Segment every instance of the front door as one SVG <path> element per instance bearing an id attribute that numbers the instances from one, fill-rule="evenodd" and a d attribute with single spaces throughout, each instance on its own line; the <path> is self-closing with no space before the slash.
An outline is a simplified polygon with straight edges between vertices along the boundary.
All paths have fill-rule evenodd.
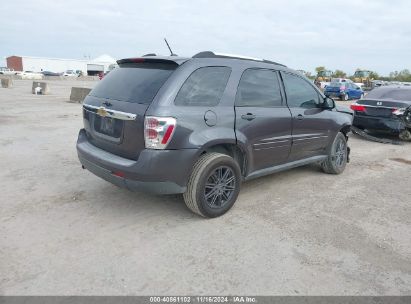
<path id="1" fill-rule="evenodd" d="M 282 97 L 278 72 L 267 69 L 246 69 L 242 76 L 237 91 L 235 108 L 236 116 L 236 136 L 238 140 L 245 144 L 248 151 L 251 156 L 248 160 L 248 173 L 261 169 L 284 163 L 287 161 L 290 152 L 291 144 L 291 114 Z"/>
<path id="2" fill-rule="evenodd" d="M 348 86 L 348 92 L 350 99 L 360 99 L 362 94 L 362 92 L 361 88 L 356 85 L 357 84 L 349 83 Z"/>
<path id="3" fill-rule="evenodd" d="M 322 109 L 319 105 L 323 102 L 322 97 L 313 84 L 299 76 L 291 73 L 281 72 L 287 99 L 287 103 L 292 115 L 292 146 L 289 160 L 292 161 L 324 154 L 329 141 L 330 127 L 333 123 L 331 113 L 327 110 Z"/>

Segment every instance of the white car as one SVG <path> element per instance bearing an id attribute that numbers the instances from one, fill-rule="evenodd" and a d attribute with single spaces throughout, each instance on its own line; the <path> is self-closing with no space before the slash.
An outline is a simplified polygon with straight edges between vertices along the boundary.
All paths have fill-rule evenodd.
<path id="1" fill-rule="evenodd" d="M 78 74 L 73 70 L 68 70 L 64 72 L 63 75 L 63 76 L 72 77 L 78 77 Z"/>
<path id="2" fill-rule="evenodd" d="M 16 75 L 18 75 L 22 78 L 20 79 L 26 79 L 39 80 L 43 79 L 43 75 L 41 73 L 30 71 L 26 71 L 22 72 L 17 72 Z"/>
<path id="3" fill-rule="evenodd" d="M 350 79 L 346 78 L 332 78 L 331 82 L 343 82 L 352 83 L 354 82 Z"/>
<path id="4" fill-rule="evenodd" d="M 11 69 L 6 67 L 0 67 L 0 75 L 14 75 L 17 73 L 13 70 L 15 69 Z"/>

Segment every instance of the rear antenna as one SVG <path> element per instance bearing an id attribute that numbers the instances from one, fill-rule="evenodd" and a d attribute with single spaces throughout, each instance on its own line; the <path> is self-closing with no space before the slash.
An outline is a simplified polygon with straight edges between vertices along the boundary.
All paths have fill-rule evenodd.
<path id="1" fill-rule="evenodd" d="M 164 40 L 170 52 L 170 56 L 177 56 L 177 54 L 174 54 L 171 49 L 168 42 L 167 41 L 165 37 Z"/>

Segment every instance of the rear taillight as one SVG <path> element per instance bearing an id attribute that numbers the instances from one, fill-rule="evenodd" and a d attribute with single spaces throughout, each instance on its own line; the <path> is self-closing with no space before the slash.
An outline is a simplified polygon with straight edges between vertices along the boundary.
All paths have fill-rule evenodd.
<path id="1" fill-rule="evenodd" d="M 167 145 L 170 141 L 174 133 L 176 125 L 176 119 L 171 117 L 161 117 L 147 116 L 144 123 L 145 145 L 146 149 L 165 149 Z"/>
<path id="2" fill-rule="evenodd" d="M 392 111 L 393 114 L 399 116 L 404 114 L 406 110 L 405 108 L 399 108 L 401 109 L 393 108 Z"/>
<path id="3" fill-rule="evenodd" d="M 355 104 L 351 104 L 350 108 L 354 111 L 364 112 L 365 110 L 365 106 L 354 103 Z"/>

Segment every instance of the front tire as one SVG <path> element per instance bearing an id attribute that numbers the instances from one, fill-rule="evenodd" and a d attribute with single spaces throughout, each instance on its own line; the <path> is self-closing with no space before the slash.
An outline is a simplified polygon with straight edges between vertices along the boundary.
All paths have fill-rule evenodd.
<path id="1" fill-rule="evenodd" d="M 341 95 L 340 99 L 344 101 L 348 101 L 349 99 L 348 94 L 344 94 L 342 95 Z"/>
<path id="2" fill-rule="evenodd" d="M 241 183 L 241 173 L 238 163 L 231 157 L 224 154 L 211 152 L 204 154 L 197 161 L 194 166 L 187 185 L 187 191 L 183 194 L 184 200 L 188 208 L 195 213 L 204 217 L 212 218 L 220 216 L 227 212 L 234 204 L 239 194 Z"/>
<path id="3" fill-rule="evenodd" d="M 339 174 L 343 172 L 345 168 L 347 163 L 348 155 L 347 141 L 345 136 L 343 133 L 339 132 L 335 138 L 333 143 L 328 153 L 328 157 L 321 163 L 322 168 L 325 173 L 332 174 Z"/>

